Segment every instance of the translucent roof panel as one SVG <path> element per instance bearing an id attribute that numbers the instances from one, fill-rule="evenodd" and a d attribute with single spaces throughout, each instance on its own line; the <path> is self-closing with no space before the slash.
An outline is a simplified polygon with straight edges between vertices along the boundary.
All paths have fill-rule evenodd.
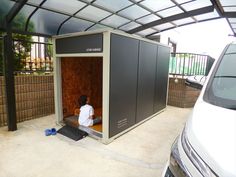
<path id="1" fill-rule="evenodd" d="M 110 10 L 114 12 L 116 12 L 132 4 L 130 1 L 124 0 L 97 0 L 93 3 L 95 4 Z"/>
<path id="2" fill-rule="evenodd" d="M 93 23 L 79 19 L 75 18 L 72 18 L 69 20 L 64 24 L 63 25 L 60 31 L 60 35 L 61 34 L 76 32 L 83 31 L 89 27 L 89 26 L 93 25 Z"/>
<path id="3" fill-rule="evenodd" d="M 230 25 L 233 27 L 231 28 L 236 29 L 236 23 L 234 23 Z"/>
<path id="4" fill-rule="evenodd" d="M 236 5 L 236 1 L 234 0 L 220 0 L 221 5 L 224 6 L 235 6 Z"/>
<path id="5" fill-rule="evenodd" d="M 221 18 L 233 16 L 236 11 L 236 0 L 217 0 L 217 6 L 214 0 L 65 0 L 28 0 L 13 20 L 13 30 L 23 31 L 28 30 L 39 34 L 55 35 L 61 25 L 60 33 L 67 33 L 108 27 L 118 29 L 132 33 L 139 33 L 143 35 L 147 35 L 187 24 Z M 0 11 L 0 29 L 4 30 L 3 20 L 15 3 L 20 0 L 1 0 Z M 210 6 L 212 8 L 205 8 L 209 13 L 200 14 L 204 11 L 194 11 L 199 13 L 199 15 L 189 17 L 190 11 L 199 9 Z M 232 29 L 236 29 L 234 18 L 228 18 L 229 24 Z M 175 21 L 168 21 L 172 18 L 167 18 L 175 15 L 178 15 Z M 29 18 L 30 22 L 27 29 L 26 27 L 26 23 Z M 157 21 L 156 26 L 150 26 L 155 21 Z M 35 11 L 33 10 L 37 10 L 33 16 L 29 16 Z M 215 12 L 210 12 L 213 7 Z M 218 15 L 219 11 L 224 11 Z M 37 7 L 41 4 L 42 7 Z M 165 25 L 161 23 L 166 22 Z"/>
<path id="6" fill-rule="evenodd" d="M 141 26 L 141 25 L 135 22 L 131 22 L 119 28 L 122 30 L 127 31 L 137 27 Z"/>
<path id="7" fill-rule="evenodd" d="M 65 12 L 69 14 L 73 14 L 86 5 L 86 4 L 77 0 L 65 0 L 67 1 L 63 0 L 48 0 L 41 6 L 53 9 L 58 11 Z"/>
<path id="8" fill-rule="evenodd" d="M 45 34 L 53 35 L 57 33 L 57 30 L 59 26 L 64 20 L 68 18 L 68 16 L 63 15 L 49 11 L 41 9 L 39 9 L 32 17 L 30 21 L 30 22 L 33 26 L 35 30 L 35 32 Z"/>
<path id="9" fill-rule="evenodd" d="M 181 25 L 195 22 L 192 18 L 188 17 L 190 18 L 186 18 L 179 20 L 174 21 L 172 22 L 178 26 Z"/>
<path id="10" fill-rule="evenodd" d="M 144 0 L 146 1 L 141 1 L 143 2 L 139 3 L 145 6 L 153 11 L 157 11 L 162 10 L 166 8 L 168 8 L 172 6 L 176 6 L 175 5 L 172 1 L 171 3 L 171 0 Z"/>
<path id="11" fill-rule="evenodd" d="M 25 5 L 16 16 L 13 20 L 13 29 L 21 30 L 25 30 L 26 23 L 28 18 L 32 12 L 36 9 L 36 7 L 28 6 L 30 5 Z M 28 31 L 35 31 L 34 26 L 31 21 L 28 25 Z"/>
<path id="12" fill-rule="evenodd" d="M 163 23 L 165 24 L 158 25 L 153 28 L 157 29 L 159 31 L 166 30 L 166 29 L 174 27 L 174 25 L 170 23 Z"/>
<path id="13" fill-rule="evenodd" d="M 187 2 L 192 1 L 194 0 L 174 0 L 179 4 L 181 4 Z"/>
<path id="14" fill-rule="evenodd" d="M 15 3 L 8 0 L 1 0 L 0 11 L 0 27 L 3 27 L 4 19 L 5 16 L 14 4 Z"/>
<path id="15" fill-rule="evenodd" d="M 205 19 L 209 19 L 219 17 L 219 15 L 215 9 L 213 12 L 208 13 L 196 16 L 195 17 L 198 21 L 205 20 Z"/>
<path id="16" fill-rule="evenodd" d="M 175 15 L 182 13 L 184 12 L 178 7 L 174 7 L 172 8 L 171 8 L 164 10 L 158 12 L 158 14 L 162 16 L 163 17 L 167 17 Z"/>
<path id="17" fill-rule="evenodd" d="M 227 12 L 236 12 L 236 6 L 232 6 L 228 7 L 223 7 L 224 11 Z"/>
<path id="18" fill-rule="evenodd" d="M 146 16 L 139 19 L 137 19 L 137 21 L 143 24 L 149 23 L 160 19 L 157 15 L 155 15 L 151 14 L 151 15 Z"/>
<path id="19" fill-rule="evenodd" d="M 149 12 L 146 10 L 136 5 L 134 5 L 130 7 L 119 12 L 119 14 L 120 14 L 127 17 L 132 19 L 136 19 L 140 17 L 144 16 L 150 13 L 151 12 Z"/>
<path id="20" fill-rule="evenodd" d="M 88 29 L 88 31 L 90 31 L 100 29 L 113 29 L 113 28 L 105 26 L 106 25 L 95 24 L 97 25 L 95 25 Z"/>
<path id="21" fill-rule="evenodd" d="M 29 0 L 26 2 L 31 3 L 36 5 L 40 5 L 43 0 Z"/>
<path id="22" fill-rule="evenodd" d="M 94 21 L 99 21 L 106 17 L 110 15 L 111 13 L 108 12 L 101 9 L 97 8 L 93 6 L 88 6 L 82 10 L 78 13 L 77 12 L 76 16 L 86 18 L 84 19 L 88 19 Z"/>
<path id="23" fill-rule="evenodd" d="M 148 29 L 144 30 L 137 33 L 136 34 L 143 36 L 149 35 L 150 34 L 155 33 L 158 31 L 150 28 Z"/>
<path id="24" fill-rule="evenodd" d="M 187 11 L 195 10 L 201 8 L 212 5 L 210 1 L 211 0 L 198 0 L 194 1 L 191 2 L 187 3 L 186 3 L 182 5 L 181 6 Z"/>
<path id="25" fill-rule="evenodd" d="M 229 18 L 230 23 L 236 23 L 236 18 Z"/>
<path id="26" fill-rule="evenodd" d="M 123 18 L 117 15 L 113 15 L 109 17 L 102 21 L 100 22 L 109 26 L 115 27 L 116 28 L 128 22 L 129 22 L 129 20 L 125 18 Z"/>

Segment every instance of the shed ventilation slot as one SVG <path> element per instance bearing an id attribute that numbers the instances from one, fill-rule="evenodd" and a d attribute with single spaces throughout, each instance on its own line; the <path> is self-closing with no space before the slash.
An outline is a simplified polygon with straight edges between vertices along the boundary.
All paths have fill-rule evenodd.
<path id="1" fill-rule="evenodd" d="M 119 129 L 127 125 L 128 123 L 128 122 L 127 118 L 123 118 L 125 119 L 122 119 L 117 122 L 117 126 Z"/>

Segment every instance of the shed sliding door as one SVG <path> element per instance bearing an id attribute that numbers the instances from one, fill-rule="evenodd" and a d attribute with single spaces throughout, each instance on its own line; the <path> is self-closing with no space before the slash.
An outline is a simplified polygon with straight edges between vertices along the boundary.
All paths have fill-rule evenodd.
<path id="1" fill-rule="evenodd" d="M 153 110 L 155 93 L 155 83 L 156 67 L 157 49 L 157 45 L 151 43 L 140 41 L 139 58 L 139 65 L 138 80 L 138 84 L 137 105 L 137 109 L 136 122 L 139 122 L 152 115 L 153 114 Z"/>
<path id="2" fill-rule="evenodd" d="M 109 138 L 125 130 L 135 124 L 136 104 L 137 82 L 138 58 L 139 40 L 134 39 L 115 34 L 111 34 L 110 62 L 110 95 L 109 102 L 110 100 L 109 107 Z"/>
<path id="3" fill-rule="evenodd" d="M 166 106 L 167 93 L 168 81 L 169 62 L 170 54 L 170 48 L 168 47 L 163 46 L 159 45 L 158 48 L 157 60 L 156 67 L 157 68 L 156 73 L 155 91 L 154 104 L 154 111 L 155 113 L 165 108 Z"/>

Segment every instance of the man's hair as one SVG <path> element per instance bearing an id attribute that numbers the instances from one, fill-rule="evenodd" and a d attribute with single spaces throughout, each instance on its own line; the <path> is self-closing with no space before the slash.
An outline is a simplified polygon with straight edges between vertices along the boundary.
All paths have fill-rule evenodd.
<path id="1" fill-rule="evenodd" d="M 87 102 L 87 96 L 85 95 L 81 95 L 79 99 L 79 102 L 80 106 L 84 106 Z"/>

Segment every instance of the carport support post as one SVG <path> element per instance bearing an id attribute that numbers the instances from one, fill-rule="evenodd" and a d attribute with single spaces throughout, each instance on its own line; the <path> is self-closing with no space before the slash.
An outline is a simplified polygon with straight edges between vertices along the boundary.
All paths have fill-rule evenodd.
<path id="1" fill-rule="evenodd" d="M 4 37 L 4 67 L 5 83 L 6 103 L 7 119 L 8 127 L 8 131 L 13 131 L 17 130 L 16 108 L 15 93 L 14 74 L 14 58 L 13 49 L 12 36 L 11 27 L 7 25 L 7 33 Z"/>
<path id="2" fill-rule="evenodd" d="M 6 104 L 7 113 L 8 129 L 9 131 L 13 131 L 17 130 L 16 108 L 15 90 L 14 75 L 14 59 L 13 46 L 12 33 L 12 29 L 11 25 L 14 18 L 23 7 L 25 5 L 28 0 L 17 0 L 14 5 L 8 13 L 5 18 L 6 35 L 4 37 L 4 68 L 6 95 L 6 100 L 7 106 Z"/>

